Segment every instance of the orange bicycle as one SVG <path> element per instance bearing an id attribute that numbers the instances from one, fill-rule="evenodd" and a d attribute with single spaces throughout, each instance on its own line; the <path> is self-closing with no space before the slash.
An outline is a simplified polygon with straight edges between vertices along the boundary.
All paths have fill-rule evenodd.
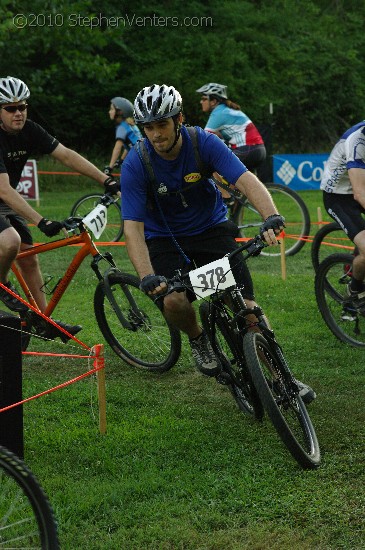
<path id="1" fill-rule="evenodd" d="M 63 226 L 71 236 L 36 245 L 19 253 L 18 258 L 44 253 L 71 245 L 80 245 L 64 274 L 50 293 L 50 298 L 44 314 L 47 318 L 39 315 L 40 310 L 17 266 L 13 264 L 12 269 L 23 291 L 27 301 L 34 308 L 20 314 L 22 321 L 22 347 L 25 351 L 33 334 L 43 338 L 48 338 L 50 323 L 56 330 L 52 332 L 52 339 L 59 335 L 64 342 L 72 337 L 69 333 L 49 319 L 83 261 L 87 256 L 92 255 L 91 267 L 98 280 L 94 296 L 94 311 L 98 325 L 106 341 L 117 355 L 130 365 L 146 368 L 150 370 L 163 371 L 169 369 L 178 359 L 181 348 L 181 341 L 179 332 L 168 325 L 161 311 L 147 295 L 139 289 L 139 278 L 134 275 L 122 272 L 118 269 L 110 252 L 100 253 L 95 244 L 92 235 L 98 240 L 107 224 L 107 208 L 118 200 L 105 193 L 98 205 L 84 217 L 71 217 L 64 220 Z M 103 261 L 107 263 L 107 269 L 103 273 L 99 267 Z"/>

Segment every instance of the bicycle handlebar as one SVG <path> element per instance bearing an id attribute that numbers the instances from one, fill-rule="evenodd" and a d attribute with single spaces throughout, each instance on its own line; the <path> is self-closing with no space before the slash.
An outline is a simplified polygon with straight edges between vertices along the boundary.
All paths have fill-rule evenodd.
<path id="1" fill-rule="evenodd" d="M 263 241 L 261 236 L 257 235 L 256 237 L 241 245 L 235 250 L 225 255 L 229 259 L 231 259 L 238 254 L 245 251 L 244 260 L 247 260 L 249 257 L 258 256 L 265 247 L 270 246 L 264 241 Z M 171 278 L 167 280 L 167 287 L 166 292 L 158 294 L 154 299 L 155 302 L 173 292 L 182 292 L 190 288 L 190 284 L 186 282 L 189 278 L 189 273 L 183 274 L 182 275 L 181 270 L 177 270 L 176 274 Z"/>

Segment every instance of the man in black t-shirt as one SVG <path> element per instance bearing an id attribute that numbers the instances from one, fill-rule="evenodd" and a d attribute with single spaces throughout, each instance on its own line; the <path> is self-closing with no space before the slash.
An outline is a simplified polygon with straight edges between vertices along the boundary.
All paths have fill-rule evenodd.
<path id="1" fill-rule="evenodd" d="M 104 185 L 107 190 L 115 194 L 119 191 L 119 185 L 83 157 L 74 151 L 65 147 L 55 138 L 49 134 L 39 125 L 27 119 L 27 100 L 30 95 L 27 85 L 22 81 L 13 77 L 0 78 L 0 281 L 14 292 L 14 288 L 9 281 L 10 268 L 18 253 L 30 247 L 33 242 L 26 220 L 34 224 L 48 237 L 54 236 L 62 230 L 61 222 L 48 220 L 31 207 L 16 190 L 25 164 L 30 155 L 39 154 L 49 154 L 66 166 Z M 39 265 L 37 255 L 19 260 L 18 265 L 41 311 L 46 309 L 46 295 L 41 289 L 44 284 Z M 4 289 L 0 287 L 0 299 L 13 311 L 24 312 L 28 308 Z M 72 334 L 76 334 L 82 328 L 78 325 L 72 326 L 56 321 Z"/>

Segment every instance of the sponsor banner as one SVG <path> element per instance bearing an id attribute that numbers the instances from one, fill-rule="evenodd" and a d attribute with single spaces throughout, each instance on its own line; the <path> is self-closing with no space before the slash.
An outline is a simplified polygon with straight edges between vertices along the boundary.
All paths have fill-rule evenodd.
<path id="1" fill-rule="evenodd" d="M 319 190 L 324 168 L 329 156 L 328 154 L 288 154 L 284 155 L 273 155 L 273 176 L 274 183 L 285 185 L 295 190 Z"/>
<path id="2" fill-rule="evenodd" d="M 25 165 L 18 185 L 16 190 L 27 200 L 39 200 L 38 178 L 36 160 L 27 160 Z"/>

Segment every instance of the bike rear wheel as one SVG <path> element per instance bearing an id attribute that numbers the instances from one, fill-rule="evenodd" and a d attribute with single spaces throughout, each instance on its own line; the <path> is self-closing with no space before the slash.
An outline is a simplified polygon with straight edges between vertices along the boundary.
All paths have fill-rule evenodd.
<path id="1" fill-rule="evenodd" d="M 308 209 L 302 198 L 293 190 L 282 185 L 270 183 L 266 183 L 265 185 L 271 194 L 279 213 L 285 218 L 285 231 L 286 235 L 285 246 L 285 256 L 291 256 L 299 252 L 305 244 L 310 231 L 310 217 Z M 231 219 L 239 226 L 241 237 L 252 238 L 256 236 L 262 224 L 262 218 L 255 208 L 247 202 L 245 206 L 239 206 Z M 263 256 L 280 256 L 281 252 L 279 247 L 269 247 L 260 253 Z"/>
<path id="2" fill-rule="evenodd" d="M 2 550 L 10 549 L 38 548 L 44 550 L 59 550 L 56 521 L 54 514 L 46 495 L 33 474 L 23 461 L 4 447 L 0 447 L 0 546 Z"/>
<path id="3" fill-rule="evenodd" d="M 108 208 L 107 217 L 107 226 L 100 237 L 99 241 L 106 242 L 115 242 L 119 241 L 123 234 L 124 224 L 121 213 L 120 199 Z M 70 215 L 76 217 L 80 217 L 82 218 L 91 212 L 92 209 L 100 203 L 100 199 L 103 195 L 100 193 L 90 193 L 79 198 L 72 207 Z"/>
<path id="4" fill-rule="evenodd" d="M 234 335 L 226 319 L 218 314 L 214 314 L 212 308 L 215 306 L 207 302 L 203 302 L 200 306 L 199 311 L 203 327 L 207 334 L 211 342 L 212 346 L 222 365 L 223 371 L 227 376 L 228 381 L 227 385 L 240 410 L 246 414 L 253 417 L 258 420 L 263 419 L 264 410 L 246 366 L 242 346 L 242 338 Z M 226 310 L 225 315 L 229 315 Z"/>
<path id="5" fill-rule="evenodd" d="M 152 299 L 139 289 L 139 279 L 135 276 L 115 271 L 109 274 L 106 281 L 99 282 L 94 295 L 94 308 L 98 325 L 104 337 L 115 353 L 129 365 L 157 372 L 164 372 L 173 367 L 179 358 L 181 350 L 181 339 L 180 332 L 168 324 L 163 315 Z"/>
<path id="6" fill-rule="evenodd" d="M 361 348 L 365 348 L 365 304 L 361 307 L 349 299 L 346 294 L 346 287 L 351 280 L 353 255 L 347 254 L 333 254 L 325 259 L 319 266 L 315 280 L 315 293 L 318 307 L 323 319 L 333 334 L 341 341 L 354 347 Z"/>
<path id="7" fill-rule="evenodd" d="M 331 222 L 331 223 L 323 225 L 317 232 L 314 237 L 311 247 L 311 257 L 313 266 L 316 272 L 320 264 L 324 259 L 335 252 L 342 253 L 352 253 L 355 247 L 346 234 L 341 228 L 337 222 Z M 340 250 L 343 245 L 344 249 Z"/>
<path id="8" fill-rule="evenodd" d="M 305 406 L 297 389 L 295 391 L 288 378 L 288 372 L 269 343 L 261 333 L 249 332 L 244 337 L 243 343 L 247 364 L 253 380 L 264 407 L 281 439 L 295 460 L 305 469 L 316 468 L 320 462 L 320 451 L 315 431 Z"/>

